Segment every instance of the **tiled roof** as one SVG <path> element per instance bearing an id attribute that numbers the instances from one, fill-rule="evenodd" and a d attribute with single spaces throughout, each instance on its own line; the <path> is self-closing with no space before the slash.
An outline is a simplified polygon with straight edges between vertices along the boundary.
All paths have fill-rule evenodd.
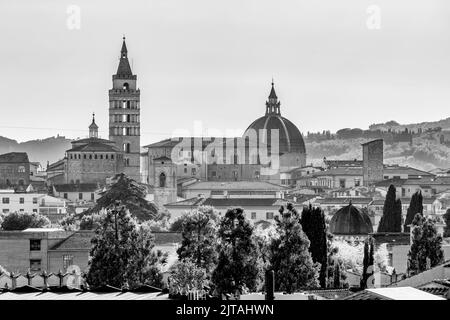
<path id="1" fill-rule="evenodd" d="M 350 200 L 352 204 L 366 204 L 366 205 L 370 204 L 373 200 L 372 198 L 368 198 L 348 197 L 343 198 L 337 197 L 335 198 L 329 198 L 317 199 L 316 202 L 322 205 L 323 204 L 338 204 L 346 205 L 350 203 Z"/>
<path id="2" fill-rule="evenodd" d="M 72 144 L 86 144 L 94 142 L 109 144 L 115 144 L 115 142 L 110 140 L 100 138 L 90 137 L 89 138 L 85 138 L 73 141 L 72 140 Z"/>
<path id="3" fill-rule="evenodd" d="M 290 201 L 287 201 L 282 199 L 272 198 L 262 198 L 258 199 L 252 198 L 208 198 L 201 204 L 216 207 L 236 207 L 240 206 L 247 207 L 245 206 L 257 207 L 280 206 Z"/>
<path id="4" fill-rule="evenodd" d="M 68 237 L 51 248 L 50 250 L 60 250 L 62 251 L 67 250 L 84 250 L 89 251 L 91 248 L 91 240 L 95 233 L 92 231 L 77 231 Z"/>
<path id="5" fill-rule="evenodd" d="M 316 177 L 319 176 L 332 176 L 345 175 L 362 176 L 363 174 L 362 168 L 350 167 L 337 167 L 339 168 L 334 168 L 323 171 L 313 172 L 310 176 Z"/>
<path id="6" fill-rule="evenodd" d="M 450 177 L 435 177 L 437 178 L 431 177 L 423 177 L 425 178 L 417 179 L 409 179 L 403 184 L 406 185 L 425 185 L 429 186 L 434 185 L 449 185 L 450 187 Z"/>
<path id="7" fill-rule="evenodd" d="M 99 142 L 91 142 L 89 143 L 84 145 L 76 146 L 71 149 L 67 150 L 67 152 L 84 151 L 89 151 L 110 152 L 115 152 L 119 151 L 116 147 L 111 145 Z"/>
<path id="8" fill-rule="evenodd" d="M 317 295 L 323 297 L 323 298 L 332 300 L 341 299 L 349 296 L 353 294 L 353 292 L 348 289 L 317 289 L 315 290 L 306 290 L 307 293 L 309 293 Z"/>
<path id="9" fill-rule="evenodd" d="M 200 181 L 183 188 L 186 190 L 262 190 L 273 191 L 284 190 L 288 188 L 279 185 L 264 181 L 228 181 L 224 182 L 220 181 Z"/>
<path id="10" fill-rule="evenodd" d="M 355 159 L 353 160 L 324 160 L 325 165 L 326 165 L 329 167 L 361 167 L 363 166 L 363 162 L 364 161 Z"/>
<path id="11" fill-rule="evenodd" d="M 166 204 L 163 206 L 168 206 L 172 207 L 177 206 L 199 206 L 205 199 L 206 198 L 197 197 L 193 197 L 195 198 L 191 198 L 184 200 Z"/>
<path id="12" fill-rule="evenodd" d="M 83 183 L 79 184 L 60 184 L 54 185 L 55 190 L 58 192 L 93 192 L 98 189 L 98 188 L 97 184 L 93 183 Z"/>
<path id="13" fill-rule="evenodd" d="M 392 165 L 386 165 L 383 170 L 383 174 L 406 174 L 409 176 L 434 176 L 433 174 L 428 172 L 417 169 L 411 167 Z"/>
<path id="14" fill-rule="evenodd" d="M 28 163 L 29 161 L 28 156 L 26 152 L 12 152 L 8 153 L 2 154 L 0 156 L 0 163 Z"/>
<path id="15" fill-rule="evenodd" d="M 399 187 L 404 185 L 408 180 L 406 179 L 385 179 L 387 180 L 380 181 L 375 183 L 375 186 L 378 187 L 389 187 L 390 185 L 394 185 L 395 187 Z"/>

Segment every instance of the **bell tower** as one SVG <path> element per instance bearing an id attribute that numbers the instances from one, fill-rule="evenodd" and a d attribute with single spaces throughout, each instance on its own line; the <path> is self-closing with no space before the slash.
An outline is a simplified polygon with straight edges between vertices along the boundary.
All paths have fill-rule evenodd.
<path id="1" fill-rule="evenodd" d="M 121 51 L 119 65 L 116 74 L 112 75 L 113 87 L 109 91 L 109 140 L 114 141 L 118 149 L 122 151 L 124 164 L 124 173 L 136 181 L 140 182 L 140 91 L 136 85 L 137 77 L 132 72 L 127 55 L 128 53 L 124 36 Z"/>

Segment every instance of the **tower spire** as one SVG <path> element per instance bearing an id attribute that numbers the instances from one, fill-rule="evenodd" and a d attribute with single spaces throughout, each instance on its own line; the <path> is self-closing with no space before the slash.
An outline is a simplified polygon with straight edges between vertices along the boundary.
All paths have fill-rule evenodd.
<path id="1" fill-rule="evenodd" d="M 92 122 L 90 126 L 89 127 L 89 138 L 98 138 L 98 127 L 95 122 L 95 113 L 93 113 L 92 116 Z"/>
<path id="2" fill-rule="evenodd" d="M 118 68 L 115 77 L 123 79 L 128 79 L 132 77 L 133 77 L 132 71 L 128 60 L 127 54 L 128 52 L 125 40 L 125 36 L 123 36 L 123 43 L 122 43 L 120 59 Z"/>
<path id="3" fill-rule="evenodd" d="M 266 115 L 269 114 L 275 114 L 280 115 L 280 103 L 276 94 L 274 87 L 274 81 L 272 76 L 271 89 L 270 93 L 268 99 L 268 100 L 266 103 Z"/>

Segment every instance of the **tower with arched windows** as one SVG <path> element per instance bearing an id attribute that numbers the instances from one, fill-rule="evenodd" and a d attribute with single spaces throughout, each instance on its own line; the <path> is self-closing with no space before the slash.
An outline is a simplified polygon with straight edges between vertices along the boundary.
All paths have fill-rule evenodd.
<path id="1" fill-rule="evenodd" d="M 123 157 L 124 173 L 135 180 L 140 182 L 140 90 L 136 87 L 137 76 L 133 74 L 130 65 L 127 54 L 127 49 L 124 36 L 121 51 L 119 65 L 116 74 L 112 75 L 113 84 L 113 88 L 109 90 L 109 139 L 115 142 L 118 149 L 123 152 Z"/>
<path id="2" fill-rule="evenodd" d="M 154 193 L 154 202 L 159 205 L 164 205 L 168 203 L 176 202 L 177 198 L 177 187 L 176 166 L 171 160 L 171 159 L 165 156 L 164 156 L 153 159 L 153 164 L 154 164 L 151 176 L 149 177 L 150 183 L 153 187 Z"/>

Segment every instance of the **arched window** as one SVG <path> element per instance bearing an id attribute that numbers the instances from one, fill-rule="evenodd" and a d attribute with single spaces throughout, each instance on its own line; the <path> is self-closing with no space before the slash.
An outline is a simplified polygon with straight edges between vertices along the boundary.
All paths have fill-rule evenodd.
<path id="1" fill-rule="evenodd" d="M 129 88 L 129 84 L 128 83 L 124 83 L 123 85 L 123 89 L 126 90 L 130 89 Z"/>
<path id="2" fill-rule="evenodd" d="M 159 187 L 165 187 L 166 185 L 166 177 L 165 173 L 161 173 L 159 177 Z"/>
<path id="3" fill-rule="evenodd" d="M 130 153 L 130 143 L 124 143 L 123 146 L 123 151 L 126 153 Z"/>

